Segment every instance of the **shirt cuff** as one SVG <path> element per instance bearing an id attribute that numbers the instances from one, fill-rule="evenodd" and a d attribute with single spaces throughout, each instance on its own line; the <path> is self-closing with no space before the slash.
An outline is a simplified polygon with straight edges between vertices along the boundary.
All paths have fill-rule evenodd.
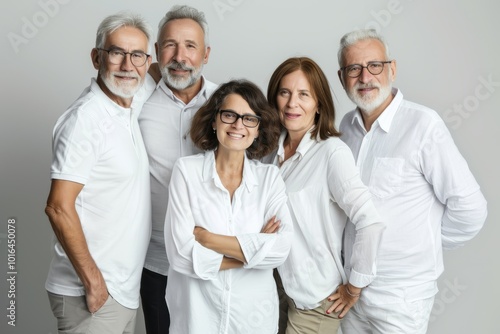
<path id="1" fill-rule="evenodd" d="M 196 241 L 193 250 L 193 268 L 194 272 L 200 279 L 207 280 L 212 280 L 217 278 L 219 273 L 220 268 L 223 257 L 223 255 L 204 247 Z"/>
<path id="2" fill-rule="evenodd" d="M 375 275 L 368 275 L 356 272 L 355 270 L 351 270 L 349 278 L 349 283 L 350 283 L 354 286 L 359 288 L 363 288 L 367 286 L 375 279 Z"/>
<path id="3" fill-rule="evenodd" d="M 265 258 L 267 254 L 274 244 L 276 236 L 272 234 L 257 233 L 259 234 L 247 234 L 236 236 L 246 260 L 247 264 L 244 264 L 244 268 L 251 268 L 255 266 L 261 262 Z"/>

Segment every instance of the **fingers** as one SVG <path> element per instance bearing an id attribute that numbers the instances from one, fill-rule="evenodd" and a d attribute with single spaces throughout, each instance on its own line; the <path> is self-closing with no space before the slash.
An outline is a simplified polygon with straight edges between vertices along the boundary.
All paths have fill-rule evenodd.
<path id="1" fill-rule="evenodd" d="M 347 306 L 344 307 L 342 311 L 339 315 L 339 318 L 342 319 L 347 313 L 350 309 L 351 307 L 347 305 Z"/>
<path id="2" fill-rule="evenodd" d="M 345 286 L 340 285 L 336 292 L 328 297 L 328 301 L 334 302 L 326 312 L 327 314 L 331 314 L 332 312 L 339 313 L 339 318 L 343 318 L 354 304 L 355 304 L 359 297 L 354 298 L 349 296 L 345 291 Z"/>
<path id="3" fill-rule="evenodd" d="M 273 216 L 266 224 L 263 228 L 262 227 L 261 233 L 274 233 L 278 231 L 280 226 L 281 221 L 276 219 L 276 216 Z"/>
<path id="4" fill-rule="evenodd" d="M 106 290 L 106 292 L 97 296 L 88 295 L 86 296 L 87 304 L 89 312 L 93 314 L 100 310 L 101 308 L 106 302 L 109 296 L 109 294 Z"/>

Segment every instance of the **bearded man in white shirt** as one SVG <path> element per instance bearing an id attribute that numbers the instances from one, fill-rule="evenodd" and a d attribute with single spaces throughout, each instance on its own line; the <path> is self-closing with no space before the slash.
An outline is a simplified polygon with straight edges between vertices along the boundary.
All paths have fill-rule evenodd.
<path id="1" fill-rule="evenodd" d="M 437 290 L 437 279 L 443 271 L 443 249 L 457 248 L 475 236 L 483 226 L 487 214 L 486 201 L 466 162 L 458 150 L 444 122 L 435 111 L 420 105 L 404 100 L 401 91 L 391 86 L 396 74 L 396 61 L 390 59 L 387 44 L 375 30 L 360 30 L 349 33 L 342 37 L 338 54 L 340 69 L 338 73 L 340 80 L 350 99 L 357 105 L 356 109 L 345 115 L 340 126 L 341 138 L 351 149 L 357 161 L 363 182 L 369 186 L 373 199 L 387 226 L 378 254 L 377 265 L 377 278 L 363 290 L 360 299 L 345 317 L 341 325 L 344 334 L 359 333 L 425 333 Z M 345 234 L 345 267 L 348 274 L 354 233 L 353 225 L 348 223 Z"/>
<path id="2" fill-rule="evenodd" d="M 150 163 L 151 200 L 152 204 L 152 234 L 143 271 L 141 285 L 141 295 L 147 334 L 168 333 L 170 321 L 165 295 L 169 265 L 165 250 L 164 233 L 165 216 L 168 202 L 168 190 L 174 163 L 178 158 L 201 152 L 193 144 L 188 134 L 193 116 L 200 107 L 205 103 L 218 86 L 205 79 L 202 73 L 204 65 L 208 62 L 210 51 L 207 21 L 203 13 L 189 6 L 173 6 L 159 23 L 158 38 L 155 48 L 162 79 L 145 105 L 139 117 L 139 121 Z"/>
<path id="3" fill-rule="evenodd" d="M 151 59 L 148 50 L 151 33 L 148 24 L 137 15 L 121 13 L 105 18 L 98 28 L 95 47 L 91 52 L 91 58 L 94 66 L 98 71 L 97 79 L 92 79 L 91 84 L 58 120 L 53 132 L 53 160 L 51 168 L 52 185 L 45 210 L 57 238 L 54 244 L 54 253 L 45 285 L 48 293 L 52 311 L 57 320 L 59 333 L 135 333 L 136 312 L 139 306 L 140 271 L 143 266 L 151 230 L 150 192 L 147 154 L 141 137 L 137 116 L 143 103 L 154 87 L 154 82 L 147 74 Z M 150 82 L 146 90 L 146 77 Z"/>

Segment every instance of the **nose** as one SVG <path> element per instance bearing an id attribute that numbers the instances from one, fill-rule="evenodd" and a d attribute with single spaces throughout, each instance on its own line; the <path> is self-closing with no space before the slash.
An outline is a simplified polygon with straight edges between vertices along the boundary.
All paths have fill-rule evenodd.
<path id="1" fill-rule="evenodd" d="M 186 51 L 184 46 L 180 45 L 178 45 L 175 50 L 174 59 L 175 60 L 179 63 L 183 62 L 185 59 L 185 51 Z"/>
<path id="2" fill-rule="evenodd" d="M 238 128 L 236 129 L 242 128 L 244 127 L 243 122 L 243 118 L 239 117 L 232 125 L 233 127 Z"/>
<path id="3" fill-rule="evenodd" d="M 371 81 L 371 80 L 373 76 L 368 70 L 366 67 L 363 67 L 361 70 L 361 72 L 358 78 L 359 81 L 363 83 L 367 83 L 367 82 Z"/>
<path id="4" fill-rule="evenodd" d="M 120 69 L 124 71 L 130 71 L 134 70 L 135 66 L 132 63 L 131 58 L 131 54 L 125 54 L 125 58 L 124 56 L 122 63 L 120 65 Z"/>
<path id="5" fill-rule="evenodd" d="M 298 98 L 296 93 L 291 93 L 287 102 L 287 106 L 291 108 L 296 107 L 297 105 L 297 98 Z"/>

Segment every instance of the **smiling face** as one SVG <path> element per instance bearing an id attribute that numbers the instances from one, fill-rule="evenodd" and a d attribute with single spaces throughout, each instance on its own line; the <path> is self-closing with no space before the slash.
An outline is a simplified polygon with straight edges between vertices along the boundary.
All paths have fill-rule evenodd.
<path id="1" fill-rule="evenodd" d="M 210 48 L 205 45 L 203 29 L 198 23 L 190 19 L 176 19 L 167 23 L 164 27 L 158 43 L 156 44 L 157 56 L 163 80 L 167 83 L 167 85 L 175 90 L 181 91 L 191 87 L 198 83 L 201 76 L 203 67 L 208 61 Z"/>
<path id="2" fill-rule="evenodd" d="M 98 78 L 98 83 L 105 94 L 118 104 L 125 107 L 128 107 L 134 94 L 139 90 L 142 85 L 151 61 L 150 56 L 144 65 L 137 67 L 131 63 L 130 55 L 126 55 L 121 64 L 112 64 L 109 60 L 109 56 L 107 52 L 101 50 L 93 49 L 91 54 L 95 69 L 99 69 Z M 116 50 L 126 52 L 142 52 L 147 53 L 148 45 L 148 40 L 146 35 L 140 30 L 136 28 L 126 26 L 116 30 L 108 36 L 104 45 L 103 49 L 108 50 Z"/>
<path id="3" fill-rule="evenodd" d="M 304 73 L 300 70 L 298 70 L 286 75 L 281 79 L 278 92 L 276 99 L 276 103 L 279 111 L 282 124 L 287 130 L 290 135 L 297 135 L 300 139 L 315 123 L 315 117 L 318 110 L 318 103 L 316 98 L 311 90 L 310 84 Z"/>
<path id="4" fill-rule="evenodd" d="M 376 75 L 371 74 L 366 68 L 363 68 L 361 74 L 355 78 L 348 77 L 345 73 L 341 73 L 342 82 L 348 96 L 359 108 L 365 115 L 378 115 L 385 109 L 392 99 L 392 83 L 395 77 L 396 71 L 396 65 L 394 61 L 385 65 L 381 73 Z M 368 62 L 388 60 L 386 54 L 384 46 L 380 41 L 373 39 L 367 39 L 358 42 L 347 48 L 344 53 L 344 66 L 348 66 L 354 64 L 359 64 L 363 66 L 367 66 Z"/>
<path id="5" fill-rule="evenodd" d="M 218 148 L 219 152 L 226 151 L 239 151 L 244 152 L 247 148 L 251 146 L 255 138 L 257 138 L 259 132 L 258 127 L 250 128 L 243 125 L 242 118 L 239 118 L 234 124 L 227 124 L 222 122 L 220 113 L 218 112 L 213 126 L 216 131 L 217 137 L 219 143 Z M 220 109 L 225 110 L 232 111 L 240 115 L 257 115 L 250 107 L 246 100 L 237 94 L 229 94 L 224 100 Z"/>

